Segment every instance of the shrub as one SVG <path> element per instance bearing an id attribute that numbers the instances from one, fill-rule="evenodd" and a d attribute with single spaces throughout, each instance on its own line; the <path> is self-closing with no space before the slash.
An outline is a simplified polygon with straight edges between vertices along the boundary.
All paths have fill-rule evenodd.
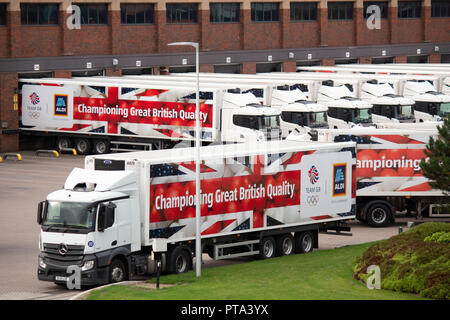
<path id="1" fill-rule="evenodd" d="M 419 294 L 425 297 L 437 299 L 450 299 L 450 248 L 449 244 L 450 230 L 450 224 L 442 223 L 423 223 L 403 233 L 372 245 L 356 261 L 353 269 L 355 278 L 366 281 L 367 277 L 367 268 L 371 265 L 379 265 L 381 272 L 381 288 Z"/>

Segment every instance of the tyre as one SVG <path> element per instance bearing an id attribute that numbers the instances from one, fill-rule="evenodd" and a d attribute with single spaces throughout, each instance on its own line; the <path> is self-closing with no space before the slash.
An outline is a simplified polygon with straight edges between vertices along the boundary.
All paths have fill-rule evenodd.
<path id="1" fill-rule="evenodd" d="M 109 152 L 109 141 L 103 139 L 101 140 L 96 140 L 94 143 L 93 150 L 95 154 L 105 154 Z"/>
<path id="2" fill-rule="evenodd" d="M 69 148 L 73 147 L 72 146 L 72 139 L 68 137 L 58 137 L 56 141 L 56 146 L 58 150 Z"/>
<path id="3" fill-rule="evenodd" d="M 287 234 L 279 237 L 278 236 L 277 243 L 277 255 L 280 256 L 287 256 L 293 254 L 295 250 L 295 242 L 293 237 L 291 234 Z"/>
<path id="4" fill-rule="evenodd" d="M 387 205 L 383 203 L 374 203 L 373 205 L 369 206 L 369 208 L 366 213 L 366 223 L 373 227 L 384 227 L 388 225 L 390 221 L 392 212 L 391 208 Z"/>
<path id="5" fill-rule="evenodd" d="M 85 155 L 89 153 L 91 148 L 91 144 L 89 140 L 87 139 L 77 139 L 75 142 L 75 147 L 78 154 Z"/>
<path id="6" fill-rule="evenodd" d="M 172 273 L 178 274 L 179 273 L 187 272 L 191 267 L 192 262 L 192 258 L 189 251 L 186 247 L 182 246 L 179 246 L 174 248 L 170 254 L 169 265 L 169 272 Z"/>
<path id="7" fill-rule="evenodd" d="M 312 251 L 314 247 L 314 235 L 313 233 L 309 231 L 305 231 L 295 235 L 295 249 L 296 253 L 307 253 Z"/>
<path id="8" fill-rule="evenodd" d="M 276 243 L 274 238 L 272 237 L 266 237 L 261 240 L 260 245 L 260 250 L 259 257 L 262 259 L 269 259 L 275 256 L 276 250 Z"/>
<path id="9" fill-rule="evenodd" d="M 116 259 L 114 260 L 113 260 L 110 266 L 109 275 L 110 284 L 111 283 L 115 283 L 125 281 L 127 278 L 126 273 L 126 269 L 123 262 L 120 260 Z"/>

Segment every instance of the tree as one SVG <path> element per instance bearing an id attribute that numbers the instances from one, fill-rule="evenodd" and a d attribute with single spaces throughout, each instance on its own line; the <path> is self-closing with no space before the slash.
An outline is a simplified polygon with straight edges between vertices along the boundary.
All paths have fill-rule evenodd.
<path id="1" fill-rule="evenodd" d="M 442 190 L 448 195 L 450 192 L 450 122 L 450 118 L 446 118 L 442 126 L 438 126 L 439 137 L 436 139 L 430 138 L 425 151 L 426 156 L 429 157 L 428 161 L 422 158 L 420 165 L 423 176 L 431 180 L 429 183 L 431 187 Z"/>

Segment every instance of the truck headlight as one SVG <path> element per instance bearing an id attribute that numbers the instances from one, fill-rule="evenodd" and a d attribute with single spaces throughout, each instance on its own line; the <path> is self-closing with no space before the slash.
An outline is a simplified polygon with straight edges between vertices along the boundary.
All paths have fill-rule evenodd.
<path id="1" fill-rule="evenodd" d="M 39 257 L 39 266 L 44 269 L 47 267 L 47 266 L 43 258 L 41 257 Z"/>
<path id="2" fill-rule="evenodd" d="M 87 262 L 86 260 L 81 268 L 81 271 L 87 271 L 93 268 L 95 263 L 95 261 L 93 260 L 88 260 Z"/>

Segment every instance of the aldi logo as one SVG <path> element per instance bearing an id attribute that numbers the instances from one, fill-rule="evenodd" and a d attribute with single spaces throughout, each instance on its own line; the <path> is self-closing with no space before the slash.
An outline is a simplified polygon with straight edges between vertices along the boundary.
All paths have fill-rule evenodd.
<path id="1" fill-rule="evenodd" d="M 333 167 L 333 197 L 340 196 L 346 196 L 346 168 L 347 164 L 345 163 L 340 163 L 338 164 L 334 164 Z"/>
<path id="2" fill-rule="evenodd" d="M 54 97 L 54 115 L 57 116 L 68 116 L 68 95 L 59 94 L 55 94 Z"/>

